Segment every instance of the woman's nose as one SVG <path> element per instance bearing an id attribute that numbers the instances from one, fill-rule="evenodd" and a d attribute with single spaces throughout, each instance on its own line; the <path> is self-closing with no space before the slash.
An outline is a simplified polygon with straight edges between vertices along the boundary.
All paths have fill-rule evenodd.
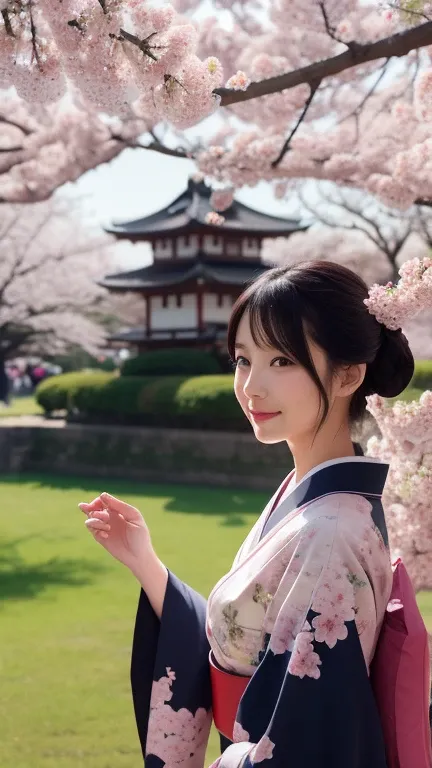
<path id="1" fill-rule="evenodd" d="M 246 380 L 244 384 L 243 390 L 245 395 L 249 400 L 253 400 L 257 398 L 263 399 L 267 395 L 267 391 L 262 377 L 260 377 L 258 372 L 253 372 L 250 369 L 249 375 Z"/>

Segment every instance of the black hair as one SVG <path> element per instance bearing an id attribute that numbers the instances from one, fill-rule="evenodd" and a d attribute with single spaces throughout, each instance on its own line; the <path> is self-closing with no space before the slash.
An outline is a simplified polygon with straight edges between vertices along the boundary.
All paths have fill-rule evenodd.
<path id="1" fill-rule="evenodd" d="M 331 374 L 340 365 L 367 363 L 365 379 L 350 399 L 349 418 L 351 426 L 362 419 L 366 408 L 366 396 L 376 393 L 384 397 L 394 397 L 401 393 L 409 383 L 414 371 L 414 359 L 407 340 L 401 330 L 391 331 L 377 321 L 364 304 L 364 299 L 368 298 L 368 288 L 363 279 L 350 269 L 332 262 L 318 260 L 270 269 L 248 286 L 234 304 L 228 328 L 228 353 L 234 361 L 237 330 L 244 313 L 248 312 L 252 337 L 256 345 L 274 347 L 305 368 L 319 390 L 323 412 L 317 432 L 328 416 L 329 404 L 326 390 L 317 372 L 309 351 L 306 334 L 326 353 Z"/>

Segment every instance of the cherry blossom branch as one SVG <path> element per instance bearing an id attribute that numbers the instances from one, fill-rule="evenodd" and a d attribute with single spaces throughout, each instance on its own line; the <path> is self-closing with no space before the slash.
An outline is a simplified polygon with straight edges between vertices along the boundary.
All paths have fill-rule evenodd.
<path id="1" fill-rule="evenodd" d="M 221 106 L 225 106 L 246 101 L 292 88 L 307 83 L 312 88 L 315 83 L 339 74 L 353 67 L 383 58 L 400 57 L 407 55 L 411 50 L 421 48 L 432 44 L 432 21 L 419 26 L 388 37 L 371 44 L 350 43 L 349 49 L 343 53 L 335 56 L 289 72 L 256 82 L 252 82 L 245 90 L 238 90 L 226 88 L 217 88 L 213 92 L 221 97 Z"/>
<path id="2" fill-rule="evenodd" d="M 11 23 L 8 12 L 6 9 L 5 9 L 1 11 L 1 15 L 3 19 L 4 24 L 6 33 L 10 36 L 14 37 L 16 35 L 14 35 Z"/>
<path id="3" fill-rule="evenodd" d="M 5 118 L 4 116 L 0 115 L 0 124 L 4 124 L 18 129 L 19 130 L 25 135 L 29 136 L 33 132 L 32 130 L 27 128 L 21 124 L 9 118 Z"/>
<path id="4" fill-rule="evenodd" d="M 150 150 L 165 155 L 185 159 L 193 159 L 194 157 L 193 153 L 187 151 L 181 147 L 173 148 L 168 147 L 159 141 L 155 135 L 150 131 L 148 132 L 153 136 L 153 140 L 148 144 L 143 144 L 133 141 L 113 132 L 111 135 L 113 140 L 123 143 L 127 148 L 136 149 L 141 149 Z"/>
<path id="5" fill-rule="evenodd" d="M 290 142 L 305 118 L 315 95 L 320 85 L 321 80 L 315 83 L 311 84 L 311 88 L 309 96 L 305 103 L 305 105 L 299 118 L 296 124 L 293 128 L 285 142 L 277 158 L 271 164 L 273 168 L 278 166 L 290 147 Z"/>
<path id="6" fill-rule="evenodd" d="M 339 124 L 347 120 L 351 117 L 358 117 L 358 116 L 363 108 L 376 91 L 377 88 L 387 72 L 387 68 L 391 58 L 387 58 L 382 67 L 381 66 L 381 71 L 377 79 L 366 94 L 358 105 L 347 115 L 342 117 L 338 123 Z"/>

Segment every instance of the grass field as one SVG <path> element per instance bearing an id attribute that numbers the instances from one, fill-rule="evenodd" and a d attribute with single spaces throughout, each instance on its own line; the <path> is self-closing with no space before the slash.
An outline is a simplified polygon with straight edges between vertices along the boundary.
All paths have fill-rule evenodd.
<path id="1" fill-rule="evenodd" d="M 142 761 L 134 720 L 129 684 L 130 648 L 139 587 L 129 572 L 96 544 L 84 526 L 84 515 L 76 508 L 79 501 L 89 500 L 105 489 L 138 506 L 145 515 L 159 556 L 177 575 L 205 595 L 229 566 L 233 556 L 266 500 L 266 494 L 177 486 L 135 485 L 118 481 L 101 484 L 83 479 L 31 476 L 21 479 L 12 476 L 0 478 L 0 676 L 0 768 L 140 768 Z M 422 609 L 432 629 L 432 594 L 420 596 Z M 214 732 L 209 747 L 208 764 L 217 756 L 217 744 Z"/>
<path id="2" fill-rule="evenodd" d="M 25 396 L 19 397 L 12 398 L 10 406 L 4 407 L 2 403 L 0 403 L 0 417 L 24 416 L 38 414 L 42 414 L 43 410 L 38 404 L 33 396 Z"/>

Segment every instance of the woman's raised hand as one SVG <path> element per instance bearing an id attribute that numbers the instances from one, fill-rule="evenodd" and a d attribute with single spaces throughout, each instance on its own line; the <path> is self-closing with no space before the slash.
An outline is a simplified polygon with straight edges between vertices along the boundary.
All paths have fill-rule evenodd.
<path id="1" fill-rule="evenodd" d="M 79 507 L 87 516 L 85 524 L 95 539 L 113 556 L 134 572 L 143 564 L 143 560 L 153 553 L 149 531 L 147 526 L 139 510 L 107 493 L 103 493 L 89 503 L 79 503 Z"/>

